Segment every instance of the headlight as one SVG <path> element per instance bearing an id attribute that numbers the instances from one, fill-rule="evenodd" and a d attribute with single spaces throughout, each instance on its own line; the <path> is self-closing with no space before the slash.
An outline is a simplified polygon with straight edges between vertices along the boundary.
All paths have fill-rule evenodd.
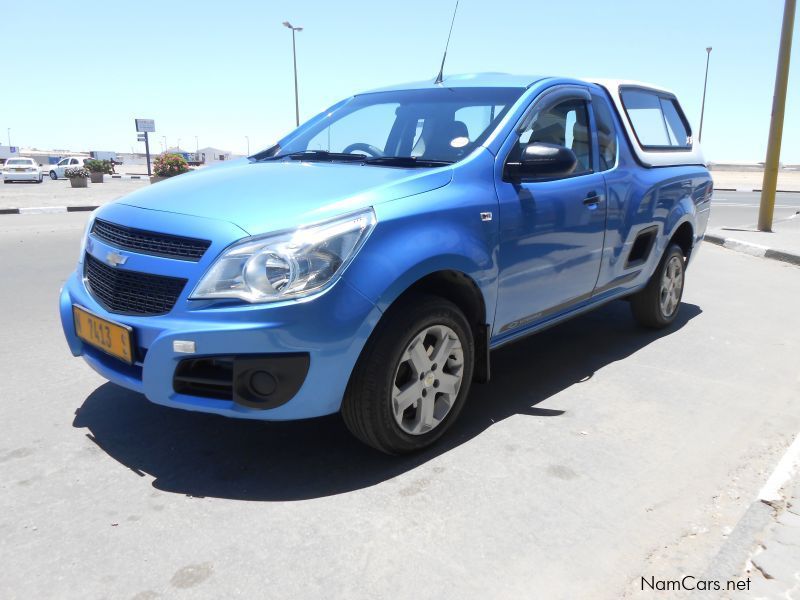
<path id="1" fill-rule="evenodd" d="M 236 298 L 255 303 L 276 301 L 305 296 L 325 288 L 346 266 L 364 242 L 376 223 L 375 213 L 369 210 L 291 231 L 246 240 L 230 247 L 219 256 L 191 294 L 190 299 Z"/>
<path id="2" fill-rule="evenodd" d="M 81 239 L 80 252 L 78 261 L 79 265 L 83 263 L 84 257 L 86 251 L 88 239 L 98 211 L 101 209 L 98 207 L 89 214 L 82 238 Z"/>

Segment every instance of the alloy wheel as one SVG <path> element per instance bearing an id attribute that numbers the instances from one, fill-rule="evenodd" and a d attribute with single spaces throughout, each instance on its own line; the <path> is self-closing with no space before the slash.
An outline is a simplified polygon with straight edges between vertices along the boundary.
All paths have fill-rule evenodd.
<path id="1" fill-rule="evenodd" d="M 683 261 L 681 257 L 677 256 L 672 256 L 665 266 L 662 278 L 659 298 L 661 311 L 665 317 L 670 317 L 675 311 L 680 301 L 683 284 Z"/>
<path id="2" fill-rule="evenodd" d="M 455 403 L 462 383 L 464 370 L 464 358 L 461 341 L 453 329 L 444 325 L 433 325 L 419 332 L 408 344 L 395 371 L 392 392 L 392 412 L 399 427 L 407 434 L 416 435 L 425 434 L 437 427 L 445 418 Z"/>

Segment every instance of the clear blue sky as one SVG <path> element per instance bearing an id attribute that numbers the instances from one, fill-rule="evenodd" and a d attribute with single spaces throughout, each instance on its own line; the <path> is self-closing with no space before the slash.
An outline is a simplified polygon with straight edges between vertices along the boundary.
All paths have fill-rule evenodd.
<path id="1" fill-rule="evenodd" d="M 133 117 L 154 118 L 157 126 L 154 145 L 158 151 L 162 134 L 172 147 L 180 138 L 182 147 L 193 151 L 197 135 L 201 147 L 209 145 L 244 153 L 249 135 L 252 152 L 271 143 L 295 125 L 290 32 L 280 25 L 285 19 L 306 29 L 297 34 L 301 121 L 351 93 L 400 82 L 433 78 L 437 72 L 454 1 L 410 0 L 395 3 L 357 0 L 287 2 L 244 0 L 177 2 L 113 1 L 101 3 L 37 2 L 4 2 L 0 23 L 3 52 L 3 89 L 0 95 L 0 136 L 4 145 L 8 126 L 13 145 L 59 148 L 138 151 Z M 675 90 L 697 132 L 707 45 L 713 46 L 703 143 L 708 160 L 764 160 L 783 1 L 733 2 L 729 0 L 548 1 L 536 0 L 496 2 L 461 0 L 445 73 L 487 71 L 627 78 L 653 82 Z M 782 156 L 783 162 L 800 163 L 800 33 L 796 24 Z"/>

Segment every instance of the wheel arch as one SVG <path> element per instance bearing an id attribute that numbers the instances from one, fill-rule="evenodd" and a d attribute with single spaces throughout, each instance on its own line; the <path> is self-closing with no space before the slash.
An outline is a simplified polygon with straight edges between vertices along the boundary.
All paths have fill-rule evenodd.
<path id="1" fill-rule="evenodd" d="M 665 246 L 659 250 L 662 255 L 672 243 L 677 243 L 682 249 L 687 262 L 690 257 L 696 241 L 695 235 L 696 229 L 696 207 L 690 196 L 685 195 L 671 208 L 664 225 L 664 230 L 665 234 L 664 238 Z"/>
<path id="2" fill-rule="evenodd" d="M 438 268 L 430 268 L 420 272 L 415 269 L 414 276 L 402 277 L 402 286 L 394 286 L 383 295 L 378 304 L 385 314 L 380 318 L 386 318 L 386 313 L 410 299 L 416 294 L 427 294 L 441 297 L 453 303 L 463 312 L 471 327 L 475 344 L 475 361 L 473 381 L 487 382 L 490 376 L 489 351 L 490 326 L 485 295 L 477 281 L 463 269 L 442 266 Z"/>
<path id="3" fill-rule="evenodd" d="M 694 225 L 687 219 L 682 222 L 676 227 L 669 240 L 668 246 L 674 243 L 681 247 L 685 258 L 688 260 L 690 258 L 695 242 Z"/>

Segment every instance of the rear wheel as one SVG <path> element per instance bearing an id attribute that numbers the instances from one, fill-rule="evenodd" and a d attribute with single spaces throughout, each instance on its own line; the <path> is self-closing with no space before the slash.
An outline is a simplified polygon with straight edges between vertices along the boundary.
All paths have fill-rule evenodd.
<path id="1" fill-rule="evenodd" d="M 415 451 L 430 445 L 440 438 L 456 419 L 468 394 L 473 372 L 474 342 L 470 326 L 460 309 L 449 301 L 436 297 L 419 295 L 404 301 L 387 312 L 365 347 L 351 377 L 342 405 L 342 415 L 349 430 L 364 443 L 389 454 L 401 454 Z"/>
<path id="2" fill-rule="evenodd" d="M 684 285 L 685 273 L 685 259 L 681 248 L 675 244 L 671 244 L 668 248 L 646 287 L 631 297 L 631 306 L 633 314 L 637 321 L 644 326 L 657 329 L 666 327 L 674 321 L 678 314 Z"/>

